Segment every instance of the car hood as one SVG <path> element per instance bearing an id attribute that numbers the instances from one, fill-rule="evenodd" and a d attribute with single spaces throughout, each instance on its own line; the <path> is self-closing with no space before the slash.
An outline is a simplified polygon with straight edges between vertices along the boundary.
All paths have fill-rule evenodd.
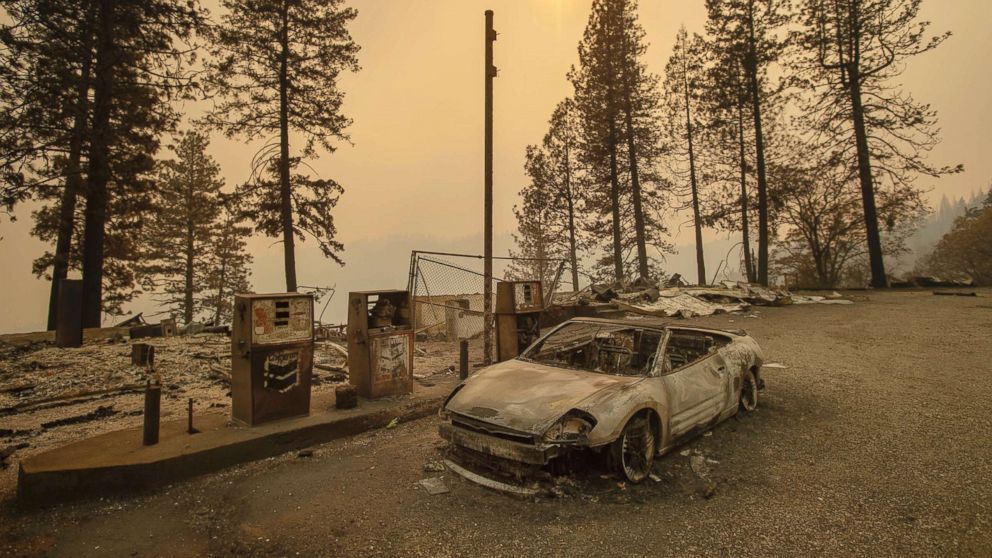
<path id="1" fill-rule="evenodd" d="M 582 403 L 607 390 L 618 390 L 641 381 L 642 377 L 615 376 L 555 367 L 514 359 L 493 366 L 476 373 L 459 388 L 444 406 L 448 411 L 518 431 L 541 435 L 563 415 L 573 409 L 582 407 Z"/>

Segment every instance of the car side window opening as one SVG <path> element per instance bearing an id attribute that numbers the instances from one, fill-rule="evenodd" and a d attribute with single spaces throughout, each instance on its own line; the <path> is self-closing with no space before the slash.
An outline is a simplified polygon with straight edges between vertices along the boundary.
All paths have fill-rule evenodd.
<path id="1" fill-rule="evenodd" d="M 620 325 L 583 322 L 575 322 L 567 324 L 555 331 L 524 354 L 521 358 L 544 364 L 613 375 L 640 376 L 649 373 L 654 367 L 663 332 L 654 330 Z"/>
<path id="2" fill-rule="evenodd" d="M 729 343 L 729 339 L 725 337 L 708 333 L 673 329 L 667 343 L 664 356 L 668 365 L 668 371 L 673 371 L 712 355 L 721 347 Z"/>

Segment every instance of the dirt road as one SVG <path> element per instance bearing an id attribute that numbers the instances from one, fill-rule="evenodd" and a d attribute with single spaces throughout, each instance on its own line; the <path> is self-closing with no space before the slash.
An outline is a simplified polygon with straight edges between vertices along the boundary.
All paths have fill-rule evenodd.
<path id="1" fill-rule="evenodd" d="M 737 555 L 990 556 L 992 545 L 992 290 L 978 298 L 938 297 L 928 292 L 869 293 L 852 306 L 809 306 L 761 309 L 755 318 L 723 315 L 693 321 L 709 325 L 745 328 L 761 342 L 768 360 L 788 367 L 766 369 L 767 386 L 756 414 L 727 422 L 680 449 L 704 454 L 717 492 L 704 499 L 704 484 L 689 468 L 689 457 L 676 450 L 656 464 L 661 481 L 623 487 L 592 472 L 562 486 L 562 497 L 521 501 L 472 485 L 448 473 L 429 471 L 442 450 L 433 418 L 321 446 L 308 458 L 288 455 L 187 482 L 142 497 L 77 504 L 43 512 L 17 512 L 5 501 L 0 523 L 0 555 L 119 556 L 255 555 L 260 556 L 472 556 Z M 416 481 L 440 475 L 451 492 L 430 497 Z"/>

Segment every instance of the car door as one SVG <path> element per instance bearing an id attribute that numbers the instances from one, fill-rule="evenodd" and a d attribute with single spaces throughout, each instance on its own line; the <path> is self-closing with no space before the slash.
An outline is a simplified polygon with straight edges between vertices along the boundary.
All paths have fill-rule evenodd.
<path id="1" fill-rule="evenodd" d="M 690 362 L 672 364 L 669 351 L 673 335 L 669 335 L 666 341 L 663 365 L 665 369 L 662 378 L 667 393 L 670 410 L 670 429 L 673 439 L 685 434 L 693 429 L 707 424 L 717 417 L 724 408 L 729 382 L 727 363 L 720 351 L 715 350 Z M 673 330 L 673 334 L 677 335 L 679 330 Z"/>

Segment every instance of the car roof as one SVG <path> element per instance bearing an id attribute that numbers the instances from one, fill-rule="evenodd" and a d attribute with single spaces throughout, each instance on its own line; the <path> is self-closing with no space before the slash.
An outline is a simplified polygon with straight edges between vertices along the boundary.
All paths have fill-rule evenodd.
<path id="1" fill-rule="evenodd" d="M 740 336 L 748 335 L 744 330 L 732 330 L 709 327 L 704 327 L 687 324 L 681 325 L 672 321 L 656 317 L 646 316 L 642 318 L 609 318 L 579 317 L 571 318 L 568 322 L 598 323 L 634 327 L 646 327 L 660 329 L 664 329 L 670 327 L 701 331 L 709 331 Z"/>

